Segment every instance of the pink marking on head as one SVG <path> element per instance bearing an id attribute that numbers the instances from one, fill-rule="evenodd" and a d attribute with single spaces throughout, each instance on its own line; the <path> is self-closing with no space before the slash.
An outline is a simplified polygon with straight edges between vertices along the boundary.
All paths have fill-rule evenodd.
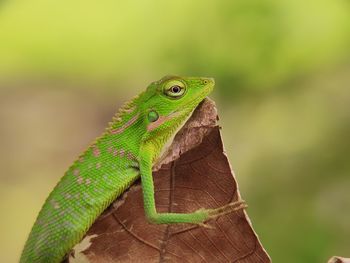
<path id="1" fill-rule="evenodd" d="M 128 152 L 127 157 L 129 160 L 134 160 L 137 158 L 132 154 L 134 153 Z"/>
<path id="2" fill-rule="evenodd" d="M 153 122 L 150 123 L 147 127 L 147 131 L 152 131 L 157 128 L 159 127 L 166 122 L 180 115 L 182 113 L 180 112 L 174 112 L 167 116 L 160 116 L 157 121 Z"/>
<path id="3" fill-rule="evenodd" d="M 113 155 L 116 156 L 118 155 L 118 150 L 116 149 L 113 151 Z"/>
<path id="4" fill-rule="evenodd" d="M 100 150 L 95 146 L 93 149 L 93 155 L 96 157 L 100 156 Z"/>
<path id="5" fill-rule="evenodd" d="M 96 168 L 99 169 L 101 167 L 101 163 L 99 162 L 96 164 Z"/>
<path id="6" fill-rule="evenodd" d="M 74 176 L 78 176 L 80 172 L 79 169 L 74 169 L 73 174 Z"/>
<path id="7" fill-rule="evenodd" d="M 160 116 L 158 120 L 149 124 L 147 127 L 147 131 L 149 131 L 149 132 L 157 128 L 163 124 L 168 120 L 170 119 L 168 117 Z"/>
<path id="8" fill-rule="evenodd" d="M 84 179 L 80 176 L 79 176 L 77 180 L 78 184 L 82 184 L 82 183 Z"/>
<path id="9" fill-rule="evenodd" d="M 125 150 L 123 149 L 121 149 L 119 153 L 120 155 L 120 157 L 124 157 L 125 153 Z"/>
<path id="10" fill-rule="evenodd" d="M 135 123 L 138 119 L 140 115 L 139 113 L 137 114 L 133 117 L 125 124 L 121 127 L 116 129 L 111 130 L 110 132 L 113 134 L 119 134 L 123 132 L 129 127 Z"/>
<path id="11" fill-rule="evenodd" d="M 85 181 L 85 184 L 88 185 L 92 182 L 91 181 L 88 177 Z"/>

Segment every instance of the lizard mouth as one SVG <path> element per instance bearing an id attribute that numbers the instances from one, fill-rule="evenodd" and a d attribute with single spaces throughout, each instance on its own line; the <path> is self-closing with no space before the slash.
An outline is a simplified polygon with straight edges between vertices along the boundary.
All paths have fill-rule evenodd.
<path id="1" fill-rule="evenodd" d="M 186 113 L 187 109 L 186 105 L 196 105 L 196 107 L 192 110 L 189 112 L 191 116 L 193 112 L 196 108 L 198 108 L 202 101 L 203 102 L 207 97 L 207 96 L 212 90 L 214 86 L 209 84 L 206 87 L 196 98 L 189 102 L 182 104 L 178 109 L 171 113 L 170 114 L 169 116 L 175 116 L 172 114 L 177 114 L 181 115 L 181 113 Z"/>
<path id="2" fill-rule="evenodd" d="M 189 102 L 183 103 L 175 110 L 168 114 L 169 115 L 159 117 L 159 119 L 155 122 L 148 125 L 147 129 L 149 132 L 154 130 L 164 123 L 170 120 L 179 118 L 181 123 L 183 124 L 179 125 L 179 129 L 182 129 L 181 128 L 191 116 L 196 109 L 200 104 L 201 102 L 205 100 L 207 94 L 209 94 L 213 87 L 213 85 L 209 84 L 208 84 L 198 96 L 194 99 Z M 195 104 L 195 107 L 191 106 Z"/>

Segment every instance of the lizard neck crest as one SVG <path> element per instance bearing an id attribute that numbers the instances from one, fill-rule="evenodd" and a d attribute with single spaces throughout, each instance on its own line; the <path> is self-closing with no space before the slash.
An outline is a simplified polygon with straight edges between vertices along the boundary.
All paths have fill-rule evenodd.
<path id="1" fill-rule="evenodd" d="M 136 114 L 137 104 L 139 100 L 143 95 L 145 93 L 143 92 L 127 102 L 121 107 L 112 119 L 112 122 L 110 122 L 108 127 L 107 130 L 108 133 L 117 134 L 123 132 L 126 128 L 130 126 L 135 122 L 136 122 L 140 115 L 141 114 L 137 113 Z"/>

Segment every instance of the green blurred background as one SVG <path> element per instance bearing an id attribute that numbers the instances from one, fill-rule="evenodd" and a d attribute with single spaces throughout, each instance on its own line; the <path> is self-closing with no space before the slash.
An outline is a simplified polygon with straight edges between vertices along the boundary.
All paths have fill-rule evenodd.
<path id="1" fill-rule="evenodd" d="M 350 256 L 350 109 L 350 2 L 346 0 L 303 1 L 299 0 L 154 1 L 91 1 L 73 0 L 49 1 L 45 0 L 19 1 L 0 1 L 0 205 L 1 223 L 0 248 L 1 262 L 16 262 L 31 226 L 46 196 L 73 160 L 104 128 L 117 108 L 126 100 L 143 90 L 147 84 L 167 74 L 214 76 L 217 84 L 213 96 L 219 108 L 225 145 L 237 177 L 243 196 L 249 204 L 248 212 L 263 244 L 275 262 L 325 262 L 333 255 Z"/>

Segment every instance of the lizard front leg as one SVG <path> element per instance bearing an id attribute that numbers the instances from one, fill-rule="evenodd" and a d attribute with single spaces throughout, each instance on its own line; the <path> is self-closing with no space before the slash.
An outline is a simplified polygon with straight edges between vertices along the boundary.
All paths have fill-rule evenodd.
<path id="1" fill-rule="evenodd" d="M 152 169 L 153 151 L 152 147 L 141 147 L 140 156 L 140 165 L 141 181 L 143 194 L 144 208 L 146 217 L 151 223 L 158 224 L 167 224 L 184 223 L 199 224 L 203 223 L 208 220 L 233 212 L 247 207 L 244 201 L 239 201 L 230 203 L 224 206 L 214 209 L 200 209 L 194 212 L 190 213 L 158 213 L 156 210 L 154 194 L 154 186 L 152 174 Z"/>

